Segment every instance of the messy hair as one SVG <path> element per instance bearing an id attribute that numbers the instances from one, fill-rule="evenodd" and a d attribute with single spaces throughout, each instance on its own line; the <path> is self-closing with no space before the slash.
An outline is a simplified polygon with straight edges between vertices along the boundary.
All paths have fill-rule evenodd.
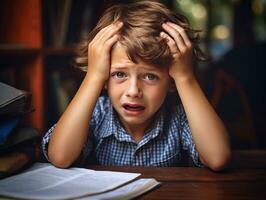
<path id="1" fill-rule="evenodd" d="M 172 63 L 173 59 L 165 38 L 160 37 L 160 32 L 164 31 L 161 25 L 166 22 L 171 22 L 177 24 L 183 28 L 186 32 L 193 45 L 193 50 L 195 57 L 199 60 L 206 60 L 206 57 L 199 47 L 200 38 L 197 30 L 192 29 L 186 17 L 179 13 L 176 13 L 170 10 L 160 3 L 152 1 L 139 1 L 128 4 L 120 4 L 112 6 L 105 11 L 94 29 L 89 34 L 87 38 L 79 45 L 77 53 L 76 64 L 82 71 L 87 71 L 88 59 L 87 57 L 88 53 L 88 45 L 100 30 L 109 25 L 118 21 L 123 22 L 123 26 L 119 31 L 119 37 L 118 42 L 124 47 L 129 59 L 135 63 L 140 59 L 148 64 L 151 64 L 157 67 L 167 67 Z"/>

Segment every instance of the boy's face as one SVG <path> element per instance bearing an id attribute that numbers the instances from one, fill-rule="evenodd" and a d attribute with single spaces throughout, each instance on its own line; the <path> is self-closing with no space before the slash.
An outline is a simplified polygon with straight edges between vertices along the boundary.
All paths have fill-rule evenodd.
<path id="1" fill-rule="evenodd" d="M 146 129 L 152 121 L 154 115 L 159 109 L 163 103 L 170 84 L 170 78 L 168 68 L 156 68 L 155 66 L 149 65 L 141 61 L 137 64 L 132 62 L 128 57 L 125 51 L 121 45 L 118 42 L 113 48 L 111 55 L 111 60 L 110 77 L 107 83 L 107 89 L 109 97 L 113 106 L 117 112 L 122 123 L 127 131 L 139 129 L 143 128 Z"/>

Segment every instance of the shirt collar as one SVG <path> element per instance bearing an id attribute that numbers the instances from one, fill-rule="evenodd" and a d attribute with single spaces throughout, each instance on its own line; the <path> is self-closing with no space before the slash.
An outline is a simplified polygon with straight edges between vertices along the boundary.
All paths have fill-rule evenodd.
<path id="1" fill-rule="evenodd" d="M 134 139 L 128 134 L 126 132 L 122 126 L 119 120 L 116 112 L 111 104 L 110 99 L 108 102 L 108 108 L 107 127 L 106 131 L 103 135 L 103 139 L 109 136 L 114 135 L 117 140 L 122 141 L 133 142 L 135 143 Z M 142 139 L 139 143 L 138 146 L 142 146 L 148 142 L 152 139 L 156 137 L 161 133 L 163 132 L 164 120 L 164 111 L 165 109 L 163 105 L 162 107 L 157 113 L 153 121 L 152 125 L 145 133 Z"/>
<path id="2" fill-rule="evenodd" d="M 106 132 L 104 133 L 103 138 L 105 138 L 109 136 L 114 135 L 115 138 L 119 141 L 121 141 L 134 142 L 133 138 L 130 135 L 129 136 L 121 125 L 119 121 L 119 119 L 116 112 L 113 107 L 109 99 L 108 103 L 108 107 L 107 126 Z"/>
<path id="3" fill-rule="evenodd" d="M 147 143 L 158 136 L 158 135 L 163 133 L 164 121 L 164 107 L 162 107 L 157 113 L 153 121 L 152 125 L 145 133 L 141 141 L 139 142 L 138 147 L 139 148 Z"/>

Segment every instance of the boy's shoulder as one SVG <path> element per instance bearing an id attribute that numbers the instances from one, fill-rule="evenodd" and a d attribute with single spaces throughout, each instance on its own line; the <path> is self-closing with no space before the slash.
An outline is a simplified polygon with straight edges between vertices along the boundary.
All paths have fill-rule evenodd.
<path id="1" fill-rule="evenodd" d="M 106 111 L 107 111 L 107 110 L 111 105 L 109 97 L 105 95 L 103 95 L 99 97 L 96 103 L 95 110 Z"/>
<path id="2" fill-rule="evenodd" d="M 97 103 L 106 104 L 108 104 L 110 101 L 109 97 L 106 95 L 103 95 L 99 96 L 99 97 L 97 101 Z"/>
<path id="3" fill-rule="evenodd" d="M 91 121 L 91 124 L 96 125 L 96 124 L 100 124 L 101 121 L 106 119 L 106 117 L 109 118 L 111 117 L 111 112 L 112 108 L 109 97 L 107 96 L 100 96 L 97 100 L 96 105 L 95 105 Z"/>

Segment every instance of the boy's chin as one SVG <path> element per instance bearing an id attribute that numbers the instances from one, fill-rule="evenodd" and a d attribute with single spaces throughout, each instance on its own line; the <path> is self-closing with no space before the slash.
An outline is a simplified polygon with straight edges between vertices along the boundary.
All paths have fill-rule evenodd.
<path id="1" fill-rule="evenodd" d="M 137 127 L 148 127 L 152 122 L 152 118 L 144 119 L 143 117 L 139 116 L 134 117 L 130 116 L 132 117 L 123 117 L 121 118 L 120 116 L 120 120 L 124 126 Z"/>

